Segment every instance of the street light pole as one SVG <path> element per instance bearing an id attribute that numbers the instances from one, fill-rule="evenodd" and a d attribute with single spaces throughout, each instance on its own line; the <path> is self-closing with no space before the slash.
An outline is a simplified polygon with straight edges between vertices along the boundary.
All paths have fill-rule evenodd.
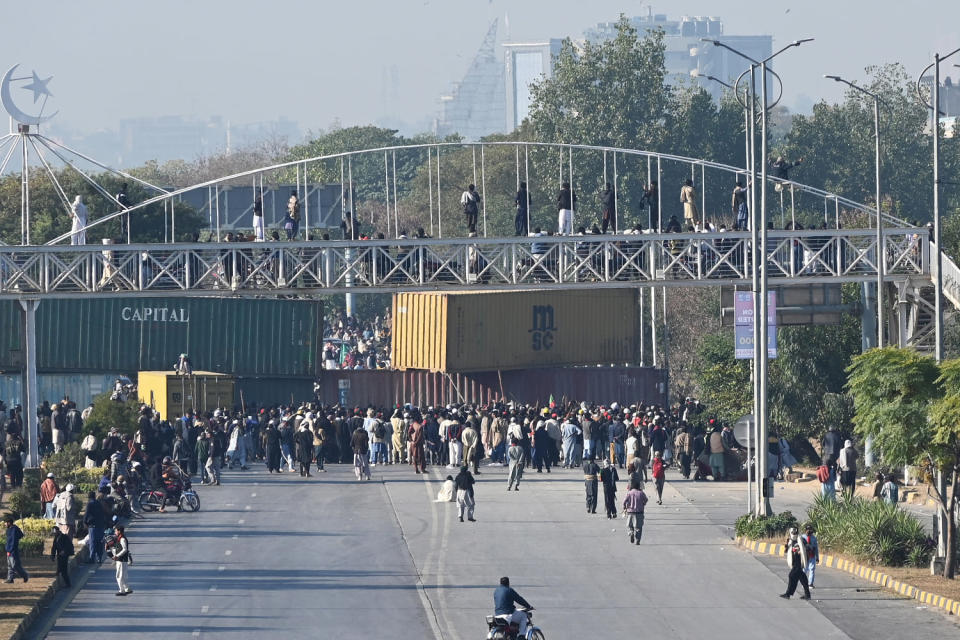
<path id="1" fill-rule="evenodd" d="M 933 203 L 934 241 L 936 249 L 934 258 L 936 267 L 934 284 L 935 290 L 935 358 L 938 363 L 943 362 L 943 310 L 942 306 L 943 288 L 941 228 L 939 203 L 940 187 L 940 159 L 939 155 L 940 137 L 939 127 L 940 111 L 939 89 L 940 81 L 940 63 L 960 52 L 959 48 L 943 56 L 936 52 L 934 62 L 923 70 L 918 78 L 917 85 L 918 96 L 923 100 L 920 85 L 924 73 L 932 67 L 934 68 L 934 80 L 932 92 L 932 105 L 926 105 L 933 110 L 932 130 L 933 136 L 933 180 L 934 184 Z M 938 556 L 945 557 L 947 549 L 946 538 L 946 530 L 949 525 L 946 516 L 940 512 L 937 519 L 938 527 Z M 937 488 L 941 496 L 946 496 L 947 477 L 942 471 L 938 471 L 936 477 Z"/>
<path id="2" fill-rule="evenodd" d="M 767 406 L 768 356 L 768 325 L 767 318 L 769 310 L 768 297 L 767 248 L 767 211 L 766 192 L 767 170 L 767 114 L 770 107 L 767 98 L 767 63 L 787 50 L 813 40 L 809 38 L 792 42 L 760 62 L 718 40 L 703 39 L 726 49 L 751 62 L 751 75 L 758 65 L 761 71 L 761 108 L 761 154 L 760 158 L 761 182 L 760 222 L 753 227 L 759 226 L 759 247 L 754 243 L 754 252 L 759 248 L 760 260 L 753 263 L 752 274 L 756 279 L 757 262 L 759 262 L 759 305 L 755 299 L 754 324 L 760 328 L 754 332 L 754 348 L 755 368 L 758 372 L 758 405 L 755 417 L 758 426 L 757 451 L 757 464 L 758 478 L 763 478 L 758 495 L 756 515 L 767 516 L 771 514 L 770 495 L 772 486 L 767 477 L 767 443 L 768 435 Z"/>
<path id="3" fill-rule="evenodd" d="M 880 146 L 880 96 L 857 85 L 841 77 L 833 75 L 825 75 L 824 77 L 846 85 L 855 90 L 872 98 L 874 103 L 875 137 L 875 190 L 877 225 L 876 231 L 877 257 L 877 347 L 883 348 L 884 344 L 884 301 L 885 255 L 883 240 L 883 222 L 881 208 L 881 169 Z"/>

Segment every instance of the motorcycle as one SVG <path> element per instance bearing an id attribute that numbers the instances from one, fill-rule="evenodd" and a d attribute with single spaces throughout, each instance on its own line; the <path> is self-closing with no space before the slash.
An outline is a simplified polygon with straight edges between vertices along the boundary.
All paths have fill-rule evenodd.
<path id="1" fill-rule="evenodd" d="M 179 497 L 171 496 L 169 489 L 164 502 L 164 494 L 157 490 L 146 490 L 140 493 L 139 500 L 140 505 L 143 510 L 150 512 L 158 510 L 161 506 L 170 505 L 176 505 L 179 510 L 197 512 L 200 508 L 200 500 L 198 495 L 192 488 L 192 484 L 189 478 L 185 477 Z"/>
<path id="2" fill-rule="evenodd" d="M 539 627 L 534 626 L 532 618 L 532 609 L 525 609 L 519 606 L 517 610 L 523 612 L 527 617 L 527 630 L 525 636 L 519 636 L 519 626 L 495 615 L 486 615 L 486 621 L 489 629 L 487 640 L 545 640 L 545 635 Z"/>

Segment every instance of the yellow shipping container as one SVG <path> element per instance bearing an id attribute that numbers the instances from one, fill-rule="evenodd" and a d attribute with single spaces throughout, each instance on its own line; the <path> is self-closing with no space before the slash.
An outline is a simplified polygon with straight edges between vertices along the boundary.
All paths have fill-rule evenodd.
<path id="1" fill-rule="evenodd" d="M 470 293 L 398 293 L 393 295 L 392 363 L 395 368 L 451 372 L 461 372 L 604 364 L 631 364 L 635 363 L 639 319 L 636 289 L 598 289 L 589 290 Z"/>
<path id="2" fill-rule="evenodd" d="M 197 371 L 190 375 L 179 375 L 166 371 L 142 371 L 138 373 L 137 390 L 140 401 L 158 410 L 163 419 L 173 420 L 183 415 L 184 410 L 193 410 L 202 412 L 211 411 L 220 407 L 232 408 L 235 401 L 235 376 L 211 372 Z"/>

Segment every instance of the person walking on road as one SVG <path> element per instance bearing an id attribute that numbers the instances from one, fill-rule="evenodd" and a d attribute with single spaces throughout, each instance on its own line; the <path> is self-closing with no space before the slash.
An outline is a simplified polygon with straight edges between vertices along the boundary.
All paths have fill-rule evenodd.
<path id="1" fill-rule="evenodd" d="M 459 473 L 454 481 L 457 492 L 458 514 L 460 522 L 464 522 L 465 512 L 469 521 L 474 522 L 475 497 L 474 490 L 475 479 L 469 471 L 468 466 L 462 466 Z"/>
<path id="2" fill-rule="evenodd" d="M 314 434 L 309 428 L 310 422 L 305 418 L 301 423 L 295 439 L 296 445 L 296 449 L 299 462 L 299 468 L 301 477 L 312 477 L 310 471 L 310 467 L 314 452 Z"/>
<path id="3" fill-rule="evenodd" d="M 602 483 L 605 501 L 605 508 L 608 519 L 613 519 L 617 518 L 616 490 L 616 484 L 619 480 L 619 476 L 615 465 L 611 464 L 608 460 L 604 459 L 603 463 L 603 467 L 600 473 L 600 478 Z"/>
<path id="4" fill-rule="evenodd" d="M 859 457 L 859 453 L 855 448 L 851 440 L 847 439 L 844 444 L 844 448 L 840 452 L 837 462 L 837 465 L 840 470 L 840 482 L 843 494 L 845 499 L 850 500 L 854 497 L 856 490 L 857 461 Z"/>
<path id="5" fill-rule="evenodd" d="M 371 476 L 368 458 L 369 454 L 369 436 L 361 422 L 354 432 L 351 438 L 351 444 L 354 454 L 354 469 L 358 480 L 365 478 L 370 481 Z"/>
<path id="6" fill-rule="evenodd" d="M 807 564 L 805 570 L 809 588 L 814 588 L 815 574 L 816 565 L 820 562 L 819 545 L 818 541 L 814 533 L 813 526 L 808 524 L 805 529 L 805 534 L 800 538 L 806 547 L 807 555 Z"/>
<path id="7" fill-rule="evenodd" d="M 797 527 L 792 527 L 785 545 L 787 565 L 790 568 L 787 591 L 779 596 L 787 600 L 795 593 L 798 583 L 804 587 L 804 594 L 801 599 L 810 600 L 809 585 L 805 571 L 807 567 L 808 559 L 806 545 L 799 537 Z"/>
<path id="8" fill-rule="evenodd" d="M 16 576 L 20 576 L 25 584 L 29 579 L 29 573 L 23 568 L 19 552 L 19 545 L 20 541 L 24 536 L 23 531 L 15 524 L 15 520 L 13 514 L 7 513 L 4 518 L 6 529 L 6 538 L 5 547 L 7 562 L 7 574 L 6 583 L 13 583 Z"/>
<path id="9" fill-rule="evenodd" d="M 70 556 L 74 555 L 74 546 L 70 536 L 62 533 L 57 527 L 53 527 L 53 541 L 50 555 L 52 560 L 56 561 L 57 569 L 57 575 L 62 578 L 64 586 L 68 588 L 72 586 L 69 573 L 69 562 Z"/>
<path id="10" fill-rule="evenodd" d="M 645 506 L 648 500 L 642 489 L 642 484 L 638 479 L 632 478 L 630 484 L 630 488 L 625 497 L 623 504 L 624 510 L 627 520 L 630 542 L 639 545 L 641 540 L 644 521 L 644 512 Z"/>
<path id="11" fill-rule="evenodd" d="M 596 513 L 597 500 L 598 480 L 600 469 L 598 465 L 594 462 L 592 455 L 587 455 L 582 467 L 584 475 L 587 513 L 592 514 Z"/>
<path id="12" fill-rule="evenodd" d="M 519 491 L 519 483 L 522 477 L 524 453 L 517 439 L 511 439 L 511 445 L 507 452 L 507 458 L 509 462 L 508 491 L 512 490 Z"/>
<path id="13" fill-rule="evenodd" d="M 665 482 L 665 467 L 661 452 L 658 451 L 654 453 L 654 458 L 652 466 L 652 474 L 655 484 L 657 495 L 657 504 L 662 506 L 662 495 Z"/>
<path id="14" fill-rule="evenodd" d="M 117 596 L 125 596 L 133 593 L 127 582 L 128 567 L 132 562 L 132 555 L 130 554 L 129 543 L 125 535 L 125 530 L 123 526 L 117 525 L 115 528 L 115 539 L 110 549 L 112 558 L 115 564 L 115 574 L 118 587 Z"/>
<path id="15" fill-rule="evenodd" d="M 103 508 L 103 504 L 98 500 L 94 491 L 89 491 L 88 498 L 84 518 L 84 523 L 88 529 L 88 534 L 87 539 L 89 554 L 88 555 L 89 563 L 103 563 L 103 549 L 104 531 L 108 520 Z"/>
<path id="16" fill-rule="evenodd" d="M 425 433 L 423 424 L 421 420 L 417 419 L 412 421 L 410 429 L 409 458 L 414 467 L 417 474 L 426 473 L 425 462 Z"/>

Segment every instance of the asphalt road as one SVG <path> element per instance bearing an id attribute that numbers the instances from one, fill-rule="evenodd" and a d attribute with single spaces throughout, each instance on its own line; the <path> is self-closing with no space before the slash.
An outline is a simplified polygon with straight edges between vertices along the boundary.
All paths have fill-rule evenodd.
<path id="1" fill-rule="evenodd" d="M 785 588 L 786 566 L 782 559 L 756 557 L 734 547 L 723 524 L 726 513 L 739 513 L 740 492 L 725 484 L 669 482 L 663 506 L 649 504 L 642 545 L 629 545 L 624 520 L 585 514 L 580 471 L 526 475 L 519 492 L 506 492 L 504 469 L 484 466 L 478 479 L 476 523 L 458 523 L 455 505 L 431 502 L 447 469 L 432 470 L 428 477 L 416 476 L 405 466 L 376 467 L 373 482 L 356 482 L 348 465 L 330 465 L 330 472 L 305 481 L 295 474 L 269 475 L 256 464 L 252 472 L 227 472 L 222 488 L 200 488 L 204 508 L 198 513 L 153 514 L 128 531 L 136 561 L 129 574 L 134 595 L 118 598 L 109 562 L 94 572 L 70 603 L 62 596 L 34 629 L 37 638 L 55 621 L 47 637 L 58 640 L 128 638 L 133 634 L 161 638 L 263 638 L 265 633 L 286 633 L 293 638 L 441 638 L 455 640 L 485 637 L 484 615 L 492 610 L 492 591 L 501 575 L 509 575 L 518 591 L 536 607 L 535 620 L 549 638 L 634 637 L 761 639 L 799 634 L 805 637 L 870 639 L 920 632 L 923 637 L 960 637 L 960 627 L 950 619 L 838 572 L 820 570 L 812 602 L 777 598 Z"/>

